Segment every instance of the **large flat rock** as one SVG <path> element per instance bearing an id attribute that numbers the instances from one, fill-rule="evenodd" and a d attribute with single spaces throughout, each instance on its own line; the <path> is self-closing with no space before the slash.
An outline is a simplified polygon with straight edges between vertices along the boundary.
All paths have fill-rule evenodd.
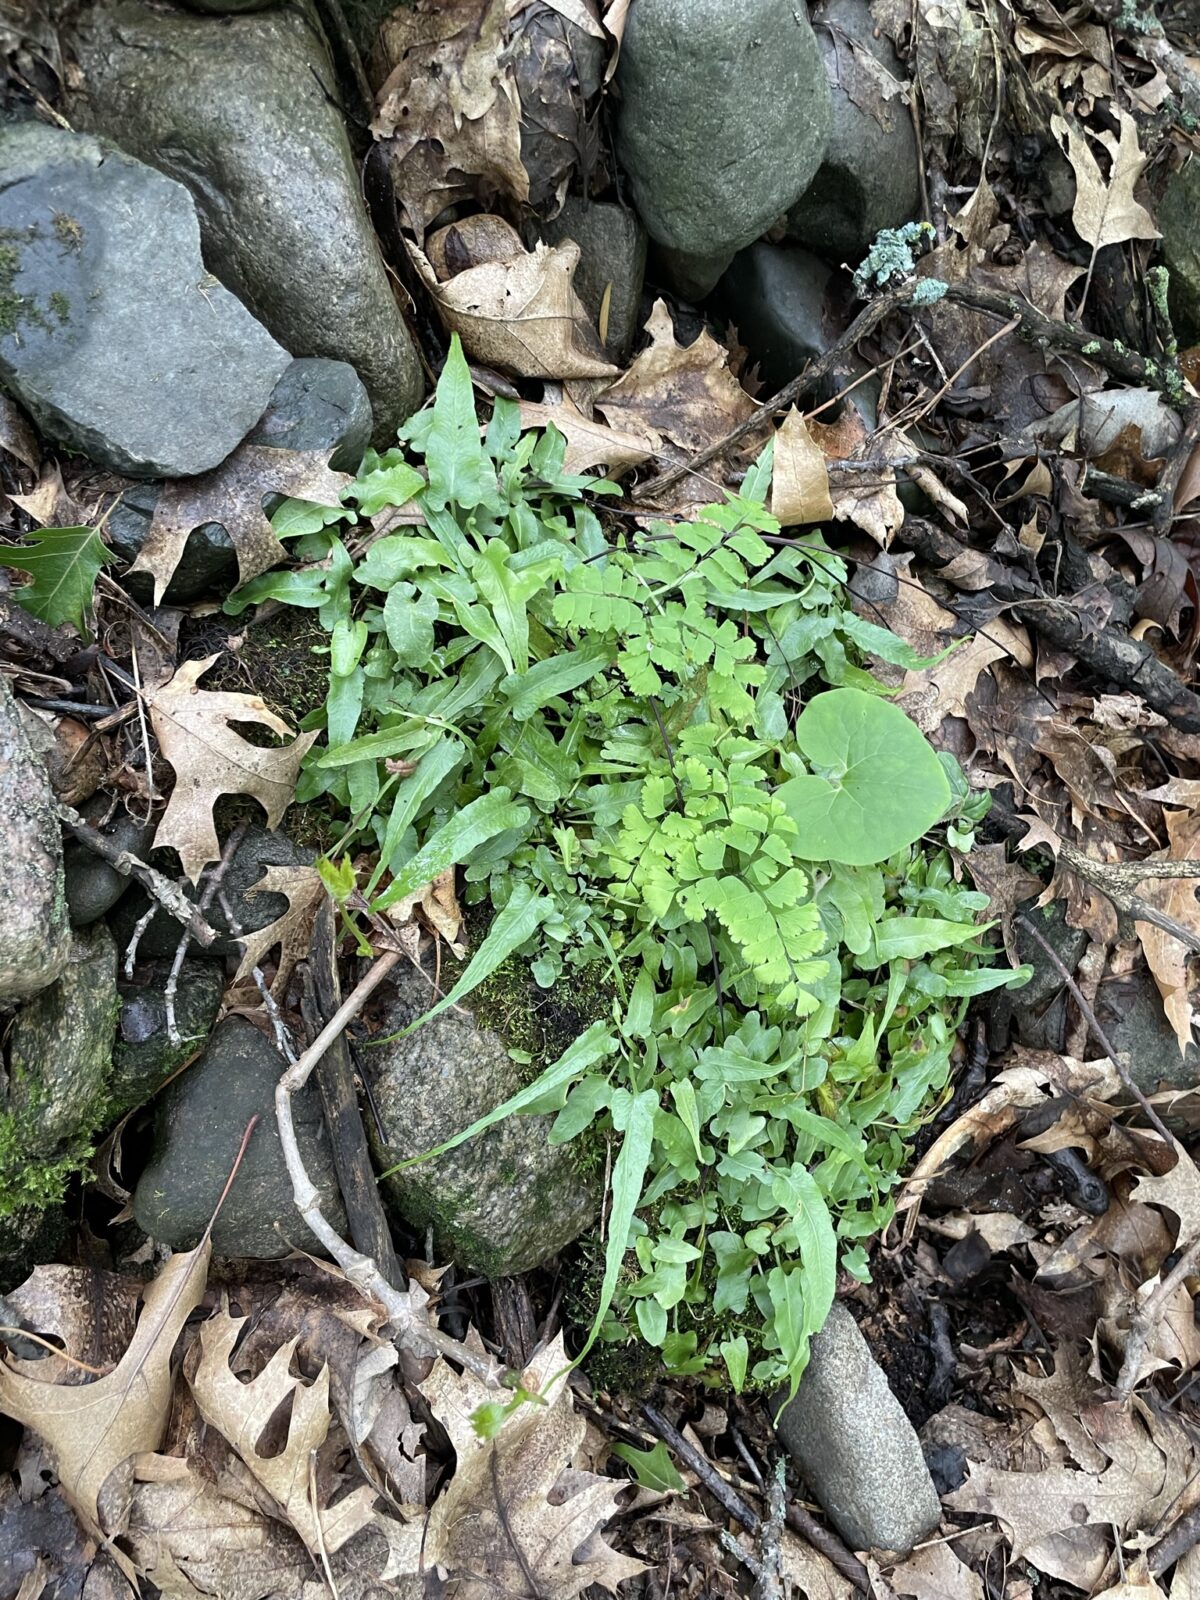
<path id="1" fill-rule="evenodd" d="M 254 317 L 205 268 L 195 207 L 187 190 L 158 171 L 87 136 L 28 122 L 6 129 L 0 144 L 0 382 L 26 407 L 45 433 L 108 468 L 135 477 L 193 475 L 218 465 L 259 419 L 290 356 Z"/>

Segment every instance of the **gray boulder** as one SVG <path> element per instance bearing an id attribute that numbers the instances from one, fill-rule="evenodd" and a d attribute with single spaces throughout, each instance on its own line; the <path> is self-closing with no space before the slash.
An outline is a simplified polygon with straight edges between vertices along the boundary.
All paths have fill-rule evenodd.
<path id="1" fill-rule="evenodd" d="M 87 927 L 107 914 L 130 886 L 131 878 L 120 873 L 105 860 L 74 839 L 68 839 L 64 852 L 65 893 L 72 927 Z M 148 846 L 154 832 L 154 822 L 143 822 L 123 809 L 100 831 L 120 849 L 139 856 Z M 102 815 L 105 806 L 95 807 Z"/>
<path id="2" fill-rule="evenodd" d="M 88 137 L 40 124 L 24 123 L 8 129 L 0 146 L 0 379 L 48 435 L 111 469 L 133 477 L 194 475 L 218 465 L 257 420 L 290 357 L 252 315 L 204 269 L 195 208 L 186 189 L 153 169 Z"/>
<path id="3" fill-rule="evenodd" d="M 579 1177 L 570 1148 L 546 1143 L 551 1117 L 515 1116 L 442 1156 L 383 1179 L 384 1196 L 406 1224 L 419 1233 L 432 1228 L 436 1255 L 493 1277 L 514 1275 L 539 1265 L 575 1239 L 594 1220 L 598 1199 L 597 1188 Z M 381 1170 L 437 1146 L 511 1096 L 526 1080 L 523 1069 L 510 1058 L 501 1035 L 478 1025 L 471 1011 L 446 1010 L 408 1037 L 368 1048 L 365 1057 L 383 1137 L 375 1132 L 375 1157 Z M 381 1004 L 378 1021 L 381 1038 L 405 1027 L 429 1010 L 432 991 L 429 980 L 411 967 L 397 975 L 393 994 Z"/>
<path id="4" fill-rule="evenodd" d="M 360 193 L 359 178 L 340 113 L 331 98 L 335 77 L 324 38 L 312 13 L 299 5 L 214 18 L 187 14 L 135 0 L 108 0 L 85 10 L 74 43 L 87 88 L 76 108 L 77 118 L 190 187 L 200 216 L 206 262 L 295 356 L 325 356 L 352 364 L 367 387 L 380 440 L 388 441 L 419 403 L 424 389 L 419 359 L 398 308 Z"/>
<path id="5" fill-rule="evenodd" d="M 320 1247 L 296 1212 L 275 1118 L 273 1091 L 285 1064 L 270 1040 L 243 1017 L 229 1017 L 219 1026 L 201 1057 L 165 1089 L 158 1105 L 152 1156 L 138 1183 L 133 1200 L 134 1218 L 149 1236 L 176 1249 L 191 1248 L 199 1241 L 228 1179 L 245 1129 L 253 1115 L 260 1118 L 212 1233 L 213 1250 L 220 1256 L 275 1260 L 296 1247 L 320 1253 Z M 297 1140 L 309 1176 L 320 1193 L 323 1213 L 334 1227 L 344 1231 L 345 1220 L 328 1137 L 314 1084 L 292 1100 Z"/>
<path id="6" fill-rule="evenodd" d="M 812 1341 L 811 1358 L 795 1397 L 786 1405 L 775 1426 L 779 1436 L 811 1490 L 846 1543 L 854 1550 L 880 1549 L 906 1552 L 939 1524 L 941 1505 L 915 1432 L 849 1312 L 835 1304 L 822 1331 Z"/>
<path id="7" fill-rule="evenodd" d="M 890 88 L 903 84 L 907 76 L 888 39 L 874 36 L 875 23 L 866 0 L 824 0 L 813 14 L 814 30 L 830 84 L 832 113 L 830 138 L 825 158 L 809 189 L 787 215 L 787 235 L 836 261 L 857 266 L 880 229 L 898 226 L 916 215 L 920 199 L 919 156 L 911 116 L 904 99 Z"/>
<path id="8" fill-rule="evenodd" d="M 355 473 L 372 435 L 372 410 L 366 390 L 348 363 L 320 358 L 302 358 L 291 362 L 275 387 L 265 411 L 244 442 L 293 451 L 328 451 L 333 469 Z M 224 526 L 211 521 L 192 529 L 163 600 L 168 605 L 183 605 L 218 587 L 230 588 L 237 566 L 235 547 Z M 114 506 L 106 526 L 107 543 L 124 561 L 133 562 L 145 541 L 161 489 L 158 483 L 131 484 Z M 153 594 L 153 575 L 140 572 L 125 575 L 128 590 L 140 603 L 149 604 Z"/>
<path id="9" fill-rule="evenodd" d="M 43 763 L 35 756 L 6 676 L 0 673 L 0 811 L 6 829 L 6 859 L 0 879 L 0 1007 L 9 1007 L 34 995 L 56 980 L 66 965 L 69 946 L 69 926 L 64 892 L 62 838 L 49 778 Z"/>
<path id="10" fill-rule="evenodd" d="M 1181 346 L 1200 340 L 1200 161 L 1194 157 L 1167 183 L 1156 216 L 1157 225 L 1162 235 L 1160 250 L 1162 261 L 1170 273 L 1169 300 L 1172 317 Z"/>
<path id="11" fill-rule="evenodd" d="M 627 358 L 639 326 L 639 309 L 647 252 L 646 234 L 635 213 L 619 205 L 570 196 L 556 217 L 538 225 L 537 235 L 552 245 L 571 238 L 580 246 L 580 258 L 573 285 L 596 326 L 606 293 L 610 295 L 605 352 L 618 363 Z"/>
<path id="12" fill-rule="evenodd" d="M 1190 1090 L 1200 1086 L 1200 1048 L 1193 1039 L 1184 1053 L 1180 1051 L 1178 1040 L 1165 1014 L 1161 996 L 1146 965 L 1142 962 L 1124 977 L 1108 977 L 1101 983 L 1097 998 L 1097 1016 L 1114 1048 L 1124 1060 L 1135 1083 L 1148 1096 L 1161 1088 Z"/>
<path id="13" fill-rule="evenodd" d="M 44 1207 L 59 1200 L 68 1177 L 82 1165 L 90 1153 L 92 1137 L 106 1120 L 116 1006 L 116 947 L 103 923 L 73 935 L 66 964 L 58 980 L 20 1008 L 9 1037 L 9 1068 L 0 1139 L 0 1214 L 28 1204 Z"/>
<path id="14" fill-rule="evenodd" d="M 286 834 L 253 826 L 248 829 L 222 880 L 221 887 L 240 927 L 246 933 L 259 931 L 287 911 L 286 897 L 273 893 L 246 893 L 263 878 L 267 866 L 292 867 L 312 863 L 314 853 L 294 843 Z M 139 940 L 138 950 L 140 959 L 172 959 L 183 931 L 179 922 L 160 909 L 150 921 Z M 149 909 L 149 898 L 137 887 L 118 904 L 111 920 L 114 931 L 123 949 L 141 916 Z M 203 952 L 210 956 L 241 954 L 242 945 L 232 934 L 219 896 L 204 915 L 219 937 Z M 195 902 L 203 891 L 204 878 L 199 887 L 184 883 L 184 892 Z"/>
<path id="15" fill-rule="evenodd" d="M 616 144 L 636 207 L 652 239 L 670 251 L 711 260 L 745 246 L 786 213 L 808 187 L 825 154 L 830 128 L 830 95 L 825 73 L 805 8 L 787 0 L 748 0 L 733 6 L 726 0 L 635 0 L 629 12 L 618 72 L 621 98 Z"/>
<path id="16" fill-rule="evenodd" d="M 719 283 L 715 298 L 724 315 L 733 321 L 753 363 L 757 364 L 768 391 L 775 391 L 797 375 L 807 362 L 828 350 L 841 333 L 827 296 L 832 268 L 805 249 L 759 242 L 739 253 Z"/>
<path id="17" fill-rule="evenodd" d="M 168 1036 L 165 993 L 170 971 L 170 962 L 155 963 L 141 975 L 141 982 L 123 987 L 115 1045 L 110 1095 L 114 1116 L 146 1102 L 182 1067 L 195 1056 L 214 1025 L 225 988 L 224 965 L 218 961 L 186 958 L 179 969 L 174 1005 L 176 1024 L 182 1042 L 174 1045 Z"/>

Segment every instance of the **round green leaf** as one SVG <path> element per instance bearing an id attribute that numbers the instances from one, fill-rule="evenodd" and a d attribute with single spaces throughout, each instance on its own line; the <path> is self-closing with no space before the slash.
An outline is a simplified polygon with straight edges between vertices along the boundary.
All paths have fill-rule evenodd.
<path id="1" fill-rule="evenodd" d="M 857 689 L 841 688 L 815 695 L 802 712 L 795 729 L 795 741 L 814 772 L 786 781 L 777 791 L 800 830 L 794 853 L 803 858 L 859 865 L 878 863 L 917 839 L 943 815 L 951 800 L 950 787 L 936 753 L 908 716 L 891 702 Z"/>

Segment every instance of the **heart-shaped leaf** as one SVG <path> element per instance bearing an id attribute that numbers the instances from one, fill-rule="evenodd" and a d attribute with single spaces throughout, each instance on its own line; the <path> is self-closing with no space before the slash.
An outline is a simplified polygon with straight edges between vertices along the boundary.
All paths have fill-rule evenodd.
<path id="1" fill-rule="evenodd" d="M 814 771 L 786 782 L 776 791 L 800 830 L 794 849 L 803 858 L 859 865 L 878 863 L 920 837 L 945 811 L 951 800 L 950 787 L 935 751 L 909 717 L 891 702 L 857 689 L 841 688 L 815 695 L 796 722 L 795 742 Z"/>

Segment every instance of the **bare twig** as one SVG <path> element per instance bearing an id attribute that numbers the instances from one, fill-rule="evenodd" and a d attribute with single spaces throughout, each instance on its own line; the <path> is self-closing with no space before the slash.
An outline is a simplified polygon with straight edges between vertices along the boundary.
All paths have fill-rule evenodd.
<path id="1" fill-rule="evenodd" d="M 1200 860 L 1153 861 L 1106 863 L 1096 861 L 1064 841 L 1058 848 L 1058 859 L 1074 874 L 1102 891 L 1122 916 L 1151 924 L 1172 936 L 1193 953 L 1200 954 L 1200 936 L 1183 924 L 1133 892 L 1139 884 L 1150 879 L 1200 879 Z"/>
<path id="2" fill-rule="evenodd" d="M 644 1403 L 640 1412 L 653 1431 L 700 1480 L 727 1512 L 745 1528 L 757 1533 L 762 1520 L 737 1491 L 722 1478 L 700 1452 L 693 1447 L 656 1408 Z M 785 1519 L 788 1525 L 829 1561 L 857 1590 L 867 1594 L 870 1590 L 870 1579 L 866 1568 L 831 1531 L 826 1528 L 802 1507 L 793 1502 L 787 1505 Z"/>
<path id="3" fill-rule="evenodd" d="M 1096 1017 L 1095 1013 L 1062 959 L 1028 917 L 1019 914 L 1015 920 L 1038 944 L 1067 987 L 1099 1044 L 1114 1067 L 1125 1087 L 1141 1107 L 1149 1122 L 1162 1136 L 1170 1147 L 1174 1147 L 1175 1140 L 1143 1092 L 1134 1081 Z"/>
<path id="4" fill-rule="evenodd" d="M 1189 1245 L 1167 1277 L 1162 1279 L 1133 1319 L 1126 1342 L 1122 1367 L 1114 1390 L 1121 1403 L 1127 1402 L 1138 1381 L 1143 1357 L 1148 1347 L 1150 1337 L 1173 1297 L 1189 1275 L 1193 1273 L 1200 1255 L 1200 1237 Z M 1181 1152 L 1180 1159 L 1186 1159 Z"/>
<path id="5" fill-rule="evenodd" d="M 196 905 L 197 912 L 202 916 L 208 910 L 248 829 L 248 821 L 243 820 L 236 825 L 227 839 L 218 862 L 209 869 L 205 886 Z M 176 947 L 164 992 L 167 1033 L 171 1044 L 178 1047 L 183 1041 L 178 1030 L 175 1009 L 178 981 L 184 959 L 191 942 L 191 934 L 185 929 Z M 222 895 L 222 902 L 229 917 L 228 903 Z M 240 931 L 236 932 L 230 922 L 230 932 L 240 938 Z"/>
<path id="6" fill-rule="evenodd" d="M 442 1356 L 469 1370 L 490 1388 L 503 1388 L 504 1370 L 493 1358 L 464 1346 L 429 1321 L 424 1311 L 425 1299 L 411 1290 L 399 1290 L 386 1280 L 377 1263 L 348 1244 L 329 1223 L 321 1211 L 320 1196 L 307 1173 L 296 1136 L 292 1112 L 292 1096 L 301 1090 L 333 1039 L 337 1037 L 402 956 L 395 950 L 382 953 L 310 1047 L 282 1074 L 275 1092 L 276 1115 L 283 1152 L 297 1210 L 308 1227 L 353 1284 L 384 1307 L 396 1345 L 418 1356 Z"/>

